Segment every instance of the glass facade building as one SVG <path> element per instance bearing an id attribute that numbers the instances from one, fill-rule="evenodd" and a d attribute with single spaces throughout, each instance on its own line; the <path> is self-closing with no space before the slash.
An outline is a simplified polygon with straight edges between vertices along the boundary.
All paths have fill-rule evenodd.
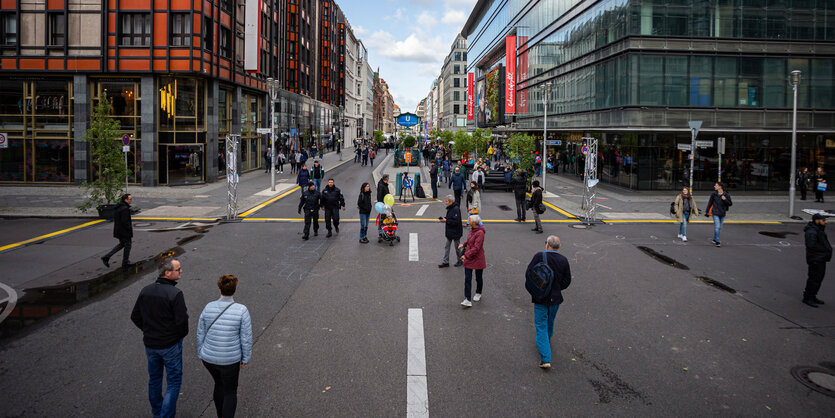
<path id="1" fill-rule="evenodd" d="M 548 130 L 550 139 L 562 139 L 562 146 L 552 150 L 577 158 L 582 136 L 599 138 L 601 180 L 637 189 L 678 189 L 689 166 L 688 153 L 677 149 L 678 144 L 690 144 L 688 121 L 704 121 L 698 140 L 727 139 L 722 165 L 723 179 L 734 190 L 781 190 L 789 187 L 793 90 L 787 79 L 792 70 L 802 70 L 803 77 L 798 89 L 798 167 L 835 169 L 835 2 L 819 0 L 555 0 L 521 1 L 479 1 L 464 30 L 469 42 L 469 69 L 477 78 L 505 60 L 504 36 L 517 35 L 517 112 L 497 131 L 525 131 L 541 137 L 545 102 L 548 108 Z M 719 173 L 716 147 L 697 151 L 694 178 L 698 189 L 709 189 Z M 553 85 L 549 96 L 543 97 L 545 82 Z"/>

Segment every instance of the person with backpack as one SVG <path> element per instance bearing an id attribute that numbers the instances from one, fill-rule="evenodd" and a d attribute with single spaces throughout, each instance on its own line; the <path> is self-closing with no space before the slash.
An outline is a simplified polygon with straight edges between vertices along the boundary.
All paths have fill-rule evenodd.
<path id="1" fill-rule="evenodd" d="M 724 191 L 724 185 L 718 181 L 714 186 L 715 191 L 711 195 L 705 213 L 706 217 L 712 217 L 714 221 L 714 233 L 713 242 L 716 247 L 721 247 L 720 239 L 719 237 L 726 213 L 732 203 L 730 195 Z"/>
<path id="2" fill-rule="evenodd" d="M 540 216 L 545 210 L 543 203 L 543 193 L 538 180 L 534 180 L 532 183 L 532 190 L 530 202 L 530 208 L 533 213 L 535 223 L 535 227 L 531 230 L 540 235 L 543 231 Z"/>
<path id="3" fill-rule="evenodd" d="M 525 272 L 525 287 L 531 295 L 534 306 L 534 323 L 536 331 L 535 341 L 540 354 L 539 368 L 547 369 L 551 367 L 551 339 L 553 335 L 555 316 L 563 300 L 562 291 L 569 287 L 571 280 L 570 267 L 567 258 L 557 252 L 561 246 L 560 239 L 553 235 L 547 238 L 545 251 L 534 255 Z"/>
<path id="4" fill-rule="evenodd" d="M 689 188 L 684 187 L 679 195 L 677 195 L 671 207 L 671 211 L 675 216 L 676 222 L 680 223 L 678 238 L 685 242 L 687 241 L 686 230 L 687 224 L 692 216 L 698 216 L 699 212 L 695 201 L 690 193 Z"/>
<path id="5" fill-rule="evenodd" d="M 372 149 L 371 149 L 368 155 L 371 167 L 373 167 L 374 161 L 374 160 L 376 157 L 376 151 L 375 151 Z"/>

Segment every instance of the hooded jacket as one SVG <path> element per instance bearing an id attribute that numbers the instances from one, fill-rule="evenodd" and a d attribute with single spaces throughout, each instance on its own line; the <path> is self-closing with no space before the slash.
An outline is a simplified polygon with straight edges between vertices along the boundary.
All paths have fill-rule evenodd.
<path id="1" fill-rule="evenodd" d="M 121 200 L 116 206 L 114 210 L 114 228 L 113 237 L 121 239 L 128 239 L 132 238 L 132 223 L 130 209 L 130 205 Z"/>
<path id="2" fill-rule="evenodd" d="M 370 189 L 368 192 L 362 191 L 359 193 L 357 204 L 360 214 L 370 214 L 372 208 L 371 193 Z"/>
<path id="3" fill-rule="evenodd" d="M 384 197 L 388 194 L 390 194 L 388 184 L 386 183 L 381 179 L 378 183 L 377 186 L 378 190 L 377 191 L 377 202 L 383 202 Z"/>
<path id="4" fill-rule="evenodd" d="M 832 247 L 825 232 L 825 227 L 814 223 L 812 220 L 804 227 L 806 252 L 806 260 L 807 264 L 813 264 L 829 262 L 832 256 Z"/>

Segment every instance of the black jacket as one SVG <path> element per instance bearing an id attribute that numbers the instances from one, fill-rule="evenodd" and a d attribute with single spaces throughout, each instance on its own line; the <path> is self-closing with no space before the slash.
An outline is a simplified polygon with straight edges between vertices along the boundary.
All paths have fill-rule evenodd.
<path id="1" fill-rule="evenodd" d="M 305 212 L 309 213 L 313 212 L 318 211 L 321 205 L 321 196 L 319 192 L 314 189 L 312 192 L 308 189 L 304 191 L 301 197 L 298 209 L 300 212 L 304 208 Z"/>
<path id="2" fill-rule="evenodd" d="M 463 233 L 463 226 L 461 218 L 460 211 L 458 204 L 453 203 L 447 207 L 445 230 L 445 238 L 454 240 L 462 238 Z"/>
<path id="3" fill-rule="evenodd" d="M 123 201 L 118 203 L 114 210 L 114 230 L 113 235 L 115 238 L 126 239 L 132 238 L 132 223 L 130 209 L 130 205 L 129 205 Z"/>
<path id="4" fill-rule="evenodd" d="M 321 205 L 327 209 L 338 209 L 345 206 L 345 202 L 344 197 L 339 188 L 334 185 L 332 189 L 330 186 L 327 186 L 322 189 L 321 196 Z"/>
<path id="5" fill-rule="evenodd" d="M 516 198 L 524 197 L 526 193 L 527 189 L 527 180 L 524 175 L 516 175 L 511 182 L 512 187 Z"/>
<path id="6" fill-rule="evenodd" d="M 825 227 L 818 225 L 811 221 L 804 227 L 806 252 L 806 260 L 807 264 L 813 264 L 829 262 L 832 256 L 832 247 L 825 232 Z"/>
<path id="7" fill-rule="evenodd" d="M 378 182 L 377 187 L 377 202 L 383 202 L 384 197 L 388 194 L 390 194 L 388 184 L 384 183 L 382 179 Z"/>
<path id="8" fill-rule="evenodd" d="M 430 165 L 430 180 L 435 183 L 437 183 L 438 177 L 438 169 L 437 165 L 433 166 Z"/>
<path id="9" fill-rule="evenodd" d="M 806 173 L 802 173 L 802 172 L 798 174 L 797 181 L 797 187 L 801 190 L 808 190 L 810 184 L 811 176 L 808 172 Z"/>
<path id="10" fill-rule="evenodd" d="M 323 179 L 325 171 L 323 167 L 320 165 L 317 167 L 314 163 L 314 165 L 310 170 L 310 178 L 313 179 Z"/>
<path id="11" fill-rule="evenodd" d="M 548 264 L 554 272 L 555 277 L 551 287 L 551 293 L 542 299 L 536 299 L 532 297 L 532 303 L 548 305 L 556 305 L 561 304 L 564 300 L 561 291 L 569 286 L 571 282 L 571 275 L 569 263 L 565 256 L 553 251 L 546 251 L 547 259 Z M 534 255 L 526 270 L 526 276 L 531 269 L 542 260 L 542 252 Z"/>
<path id="12" fill-rule="evenodd" d="M 714 191 L 711 195 L 709 199 L 707 207 L 704 212 L 707 216 L 711 216 L 710 211 L 712 207 L 712 216 L 716 216 L 724 217 L 729 207 L 732 206 L 732 201 L 730 195 L 725 191 L 721 196 L 718 192 Z M 727 199 L 723 201 L 721 197 L 723 194 Z"/>
<path id="13" fill-rule="evenodd" d="M 360 214 L 370 214 L 372 209 L 371 192 L 370 191 L 366 192 L 360 192 L 357 203 L 358 208 Z"/>
<path id="14" fill-rule="evenodd" d="M 542 189 L 534 189 L 531 195 L 530 206 L 529 210 L 536 211 L 542 203 L 543 199 Z"/>
<path id="15" fill-rule="evenodd" d="M 146 347 L 154 349 L 164 349 L 172 346 L 188 335 L 188 315 L 182 291 L 176 288 L 176 281 L 170 280 L 160 277 L 155 282 L 143 288 L 139 295 L 131 314 L 131 320 L 137 327 L 143 331 L 143 341 Z"/>
<path id="16" fill-rule="evenodd" d="M 460 172 L 453 174 L 450 178 L 448 188 L 452 188 L 457 191 L 459 190 L 466 191 L 467 189 L 467 181 L 464 175 Z"/>

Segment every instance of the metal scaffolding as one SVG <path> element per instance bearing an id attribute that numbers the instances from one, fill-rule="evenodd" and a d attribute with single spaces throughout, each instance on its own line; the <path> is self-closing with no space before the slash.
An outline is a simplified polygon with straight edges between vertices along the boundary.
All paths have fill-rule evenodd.
<path id="1" fill-rule="evenodd" d="M 586 224 L 591 224 L 596 222 L 597 199 L 596 192 L 596 186 L 599 182 L 597 174 L 598 139 L 586 136 L 583 140 L 583 153 L 586 155 L 585 160 L 584 185 L 583 208 L 585 211 L 584 219 Z"/>
<path id="2" fill-rule="evenodd" d="M 232 220 L 236 219 L 238 210 L 237 203 L 237 188 L 239 180 L 238 170 L 237 172 L 240 138 L 240 134 L 234 134 L 226 136 L 226 157 L 227 179 L 227 220 Z"/>

